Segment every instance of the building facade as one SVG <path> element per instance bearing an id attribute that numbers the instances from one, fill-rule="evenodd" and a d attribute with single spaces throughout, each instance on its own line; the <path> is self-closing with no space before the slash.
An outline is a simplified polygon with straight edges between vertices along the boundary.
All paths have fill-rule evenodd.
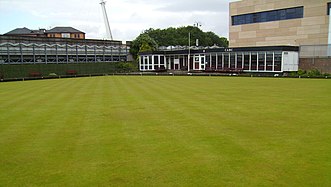
<path id="1" fill-rule="evenodd" d="M 331 0 L 242 0 L 230 3 L 229 18 L 229 43 L 230 47 L 257 46 L 266 46 L 289 45 L 293 46 L 310 45 L 326 45 L 331 43 L 329 25 L 329 16 L 331 5 Z"/>
<path id="2" fill-rule="evenodd" d="M 139 53 L 139 65 L 140 71 L 164 71 L 169 70 L 194 72 L 212 72 L 227 73 L 231 72 L 262 73 L 281 73 L 285 72 L 298 71 L 298 54 L 299 48 L 291 46 L 279 46 L 275 47 L 257 47 L 235 48 L 201 48 L 197 49 L 191 48 L 190 50 L 186 49 L 161 50 L 154 52 Z"/>
<path id="3" fill-rule="evenodd" d="M 31 37 L 24 37 L 0 35 L 0 64 L 4 65 L 19 64 L 33 64 L 42 63 L 46 64 L 51 63 L 69 63 L 112 62 L 129 61 L 131 56 L 129 53 L 130 47 L 128 44 L 124 44 L 120 41 L 76 39 L 66 38 Z"/>

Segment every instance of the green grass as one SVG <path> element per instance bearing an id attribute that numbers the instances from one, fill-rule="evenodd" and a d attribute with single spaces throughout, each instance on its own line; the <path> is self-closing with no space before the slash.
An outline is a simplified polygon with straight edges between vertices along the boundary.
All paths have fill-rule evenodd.
<path id="1" fill-rule="evenodd" d="M 110 76 L 85 78 L 0 83 L 0 186 L 106 186 L 110 185 L 119 186 L 331 186 L 331 84 L 329 80 L 215 77 L 132 77 Z"/>

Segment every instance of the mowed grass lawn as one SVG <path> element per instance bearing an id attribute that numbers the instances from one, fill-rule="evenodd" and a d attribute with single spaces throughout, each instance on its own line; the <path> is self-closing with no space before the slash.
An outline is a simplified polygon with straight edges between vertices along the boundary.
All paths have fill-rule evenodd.
<path id="1" fill-rule="evenodd" d="M 217 77 L 143 77 L 110 76 L 100 77 L 0 83 L 0 186 L 106 186 L 110 185 L 119 186 L 331 186 L 331 80 L 300 79 Z"/>

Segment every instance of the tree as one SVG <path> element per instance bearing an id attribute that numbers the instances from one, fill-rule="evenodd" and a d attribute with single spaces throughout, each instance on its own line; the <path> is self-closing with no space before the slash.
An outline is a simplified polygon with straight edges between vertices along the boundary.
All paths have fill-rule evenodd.
<path id="1" fill-rule="evenodd" d="M 216 45 L 222 47 L 228 47 L 228 41 L 225 37 L 220 37 L 212 32 L 203 32 L 200 28 L 191 26 L 184 27 L 174 28 L 172 27 L 164 29 L 155 29 L 151 28 L 145 31 L 136 38 L 132 43 L 131 49 L 130 51 L 136 59 L 138 52 L 148 51 L 152 51 L 157 50 L 157 46 L 178 46 L 176 45 L 184 46 L 188 46 L 188 37 L 190 32 L 191 38 L 191 42 L 190 40 L 191 45 L 196 45 L 196 39 L 200 40 L 199 41 L 199 46 L 211 46 Z"/>
<path id="2" fill-rule="evenodd" d="M 208 41 L 209 46 L 214 45 L 216 45 L 224 47 L 228 47 L 228 40 L 226 38 L 217 36 L 215 33 L 211 32 L 206 32 L 205 34 L 206 38 Z"/>
<path id="3" fill-rule="evenodd" d="M 149 51 L 153 51 L 157 50 L 158 46 L 158 45 L 155 40 L 148 35 L 149 34 L 144 33 L 142 34 L 140 34 L 136 39 L 132 41 L 132 45 L 130 49 L 130 53 L 132 54 L 134 59 L 136 59 L 139 52 Z"/>
<path id="4" fill-rule="evenodd" d="M 150 52 L 154 51 L 153 47 L 150 46 L 147 42 L 143 42 L 141 46 L 140 47 L 139 52 Z"/>
<path id="5" fill-rule="evenodd" d="M 152 29 L 152 28 L 145 31 L 144 34 L 147 34 L 156 41 L 159 46 L 174 46 L 179 45 L 183 46 L 188 45 L 188 36 L 190 32 L 191 34 L 191 41 L 190 41 L 192 45 L 195 45 L 197 38 L 199 41 L 199 45 L 202 46 L 211 46 L 216 45 L 222 47 L 228 47 L 228 41 L 227 39 L 223 37 L 219 37 L 219 36 L 212 32 L 203 32 L 200 28 L 191 26 L 186 26 L 188 27 L 183 27 L 175 28 L 171 27 L 166 29 L 160 30 L 162 29 Z"/>

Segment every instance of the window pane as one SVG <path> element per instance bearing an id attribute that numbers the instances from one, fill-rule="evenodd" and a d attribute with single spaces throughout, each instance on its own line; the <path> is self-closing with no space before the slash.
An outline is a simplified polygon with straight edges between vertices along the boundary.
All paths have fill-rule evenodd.
<path id="1" fill-rule="evenodd" d="M 144 59 L 144 61 L 145 63 L 143 64 L 148 64 L 148 59 L 147 55 Z"/>
<path id="2" fill-rule="evenodd" d="M 236 58 L 235 53 L 231 53 L 230 56 L 230 68 L 234 69 L 235 67 L 235 63 L 236 59 L 235 56 Z"/>
<path id="3" fill-rule="evenodd" d="M 152 62 L 152 56 L 149 56 L 149 63 L 151 66 Z"/>
<path id="4" fill-rule="evenodd" d="M 267 20 L 267 13 L 265 12 L 261 12 L 263 13 L 259 13 L 261 14 L 260 19 L 261 19 L 260 22 L 266 22 Z"/>
<path id="5" fill-rule="evenodd" d="M 280 16 L 280 20 L 286 20 L 287 19 L 286 16 L 286 10 L 280 10 L 279 14 L 280 12 L 280 14 L 279 18 Z"/>
<path id="6" fill-rule="evenodd" d="M 251 70 L 257 70 L 257 53 L 252 53 L 251 56 Z"/>
<path id="7" fill-rule="evenodd" d="M 216 54 L 213 54 L 211 61 L 211 68 L 214 69 L 216 68 Z"/>
<path id="8" fill-rule="evenodd" d="M 164 57 L 162 55 L 160 58 L 160 64 L 163 65 L 164 65 Z"/>
<path id="9" fill-rule="evenodd" d="M 265 66 L 265 53 L 263 52 L 264 53 L 259 53 L 258 56 L 258 70 L 263 71 Z"/>
<path id="10" fill-rule="evenodd" d="M 141 55 L 140 60 L 140 64 L 144 64 L 143 57 Z"/>
<path id="11" fill-rule="evenodd" d="M 229 67 L 229 55 L 230 54 L 226 53 L 224 55 L 224 69 L 230 68 Z"/>
<path id="12" fill-rule="evenodd" d="M 281 71 L 281 67 L 282 57 L 282 53 L 280 52 L 275 52 L 274 60 L 275 62 L 274 61 L 275 67 L 275 69 L 273 70 L 277 71 Z"/>
<path id="13" fill-rule="evenodd" d="M 158 56 L 154 56 L 154 64 L 159 64 L 158 60 Z"/>
<path id="14" fill-rule="evenodd" d="M 267 52 L 266 57 L 266 67 L 267 65 L 266 70 L 268 71 L 272 71 L 273 67 L 272 69 L 273 65 L 273 52 Z"/>
<path id="15" fill-rule="evenodd" d="M 222 54 L 218 54 L 217 59 L 218 57 L 217 65 L 217 69 L 222 69 L 222 64 L 223 60 L 222 62 L 223 58 L 222 60 Z"/>
<path id="16" fill-rule="evenodd" d="M 249 70 L 250 55 L 249 53 L 245 53 L 244 56 L 244 70 Z"/>
<path id="17" fill-rule="evenodd" d="M 242 55 L 243 54 L 239 53 L 237 55 L 237 68 L 240 69 L 242 68 Z"/>

